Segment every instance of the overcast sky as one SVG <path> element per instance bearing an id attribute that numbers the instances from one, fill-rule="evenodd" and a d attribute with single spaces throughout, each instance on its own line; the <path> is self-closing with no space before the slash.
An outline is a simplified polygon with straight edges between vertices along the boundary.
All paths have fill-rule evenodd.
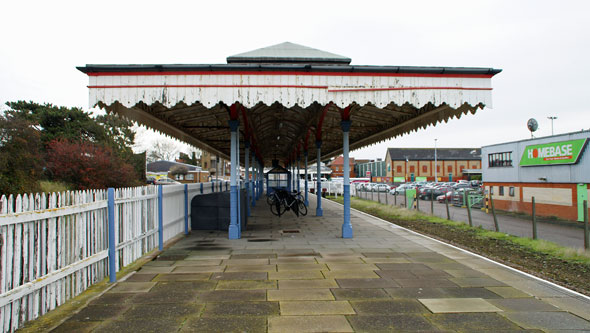
<path id="1" fill-rule="evenodd" d="M 439 147 L 475 147 L 531 137 L 525 125 L 528 118 L 537 118 L 540 127 L 535 136 L 551 135 L 550 116 L 557 116 L 554 125 L 555 134 L 590 129 L 590 1 L 300 1 L 294 2 L 266 1 L 93 1 L 1 1 L 0 6 L 0 102 L 25 100 L 88 108 L 88 78 L 74 67 L 87 64 L 224 63 L 227 56 L 288 41 L 350 57 L 354 65 L 494 67 L 504 70 L 492 79 L 493 108 L 487 108 L 476 113 L 353 152 L 351 156 L 359 158 L 384 157 L 386 147 L 433 147 L 437 137 Z M 149 142 L 150 136 L 143 133 L 139 141 Z"/>

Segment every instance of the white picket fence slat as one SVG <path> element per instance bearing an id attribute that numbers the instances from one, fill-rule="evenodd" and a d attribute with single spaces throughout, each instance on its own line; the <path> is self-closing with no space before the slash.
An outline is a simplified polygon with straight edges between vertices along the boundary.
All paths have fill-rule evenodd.
<path id="1" fill-rule="evenodd" d="M 106 190 L 86 190 L 57 193 L 46 193 L 0 196 L 0 327 L 3 332 L 12 332 L 21 327 L 24 322 L 35 319 L 78 295 L 92 285 L 108 277 L 108 199 Z M 115 189 L 115 228 L 116 270 L 118 271 L 159 246 L 158 232 L 159 218 L 158 205 L 159 195 L 157 186 Z M 184 232 L 185 222 L 185 200 L 184 185 L 162 187 L 163 227 L 164 242 Z M 190 203 L 194 196 L 220 191 L 219 183 L 188 184 L 189 222 L 191 213 Z M 227 190 L 224 182 L 222 190 Z"/>

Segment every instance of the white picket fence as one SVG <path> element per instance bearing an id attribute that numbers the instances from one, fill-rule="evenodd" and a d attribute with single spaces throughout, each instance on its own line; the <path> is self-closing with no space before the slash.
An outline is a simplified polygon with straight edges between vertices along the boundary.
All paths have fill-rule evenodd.
<path id="1" fill-rule="evenodd" d="M 27 321 L 37 318 L 79 294 L 95 283 L 103 280 L 109 275 L 108 254 L 109 249 L 108 228 L 108 195 L 106 190 L 88 190 L 46 194 L 27 194 L 7 197 L 2 195 L 0 202 L 0 327 L 4 333 L 14 331 Z M 213 192 L 226 191 L 226 183 L 189 184 L 185 190 L 185 185 L 173 185 L 162 187 L 162 212 L 159 211 L 159 195 L 157 186 L 114 189 L 115 270 L 118 271 L 159 246 L 159 216 L 162 215 L 162 243 L 184 232 L 190 216 L 190 201 L 194 196 Z M 185 202 L 189 203 L 185 209 Z"/>

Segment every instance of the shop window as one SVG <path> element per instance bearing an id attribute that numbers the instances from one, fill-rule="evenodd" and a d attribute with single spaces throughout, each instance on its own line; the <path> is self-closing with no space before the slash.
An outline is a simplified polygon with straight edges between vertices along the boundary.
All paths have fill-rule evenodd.
<path id="1" fill-rule="evenodd" d="M 187 174 L 186 176 L 186 180 L 194 180 L 194 174 Z"/>
<path id="2" fill-rule="evenodd" d="M 397 166 L 397 172 L 400 173 L 402 172 L 402 167 L 401 166 Z"/>
<path id="3" fill-rule="evenodd" d="M 512 152 L 502 152 L 500 153 L 496 153 L 488 154 L 488 166 L 491 167 L 511 167 L 512 165 Z"/>
<path id="4" fill-rule="evenodd" d="M 427 171 L 427 166 L 423 166 L 422 170 L 425 174 Z"/>
<path id="5" fill-rule="evenodd" d="M 504 196 L 504 186 L 499 186 L 499 196 Z"/>
<path id="6" fill-rule="evenodd" d="M 509 196 L 514 197 L 515 193 L 515 188 L 511 186 L 510 188 L 509 186 Z"/>
<path id="7" fill-rule="evenodd" d="M 415 172 L 415 166 L 410 166 L 410 172 L 413 173 Z"/>

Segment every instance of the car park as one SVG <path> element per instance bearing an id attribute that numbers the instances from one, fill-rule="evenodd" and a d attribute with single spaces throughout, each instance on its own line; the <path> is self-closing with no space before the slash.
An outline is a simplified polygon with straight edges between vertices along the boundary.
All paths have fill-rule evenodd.
<path id="1" fill-rule="evenodd" d="M 385 184 L 374 184 L 376 185 L 372 187 L 372 191 L 375 192 L 388 192 L 390 189 L 389 185 Z"/>

